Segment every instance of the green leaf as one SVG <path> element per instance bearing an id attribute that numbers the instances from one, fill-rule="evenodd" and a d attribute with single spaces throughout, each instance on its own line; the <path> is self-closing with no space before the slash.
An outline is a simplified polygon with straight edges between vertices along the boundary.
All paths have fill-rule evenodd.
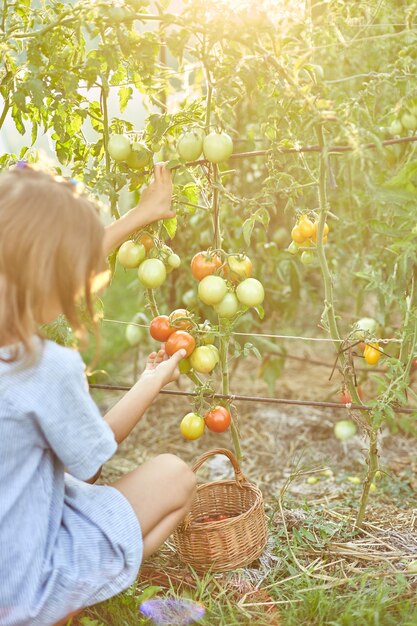
<path id="1" fill-rule="evenodd" d="M 125 110 L 128 103 L 132 96 L 133 92 L 133 88 L 131 87 L 122 87 L 118 90 L 120 109 L 122 113 Z"/>
<path id="2" fill-rule="evenodd" d="M 177 217 L 172 217 L 174 218 L 170 218 L 164 219 L 163 224 L 166 231 L 170 239 L 174 239 L 177 229 Z"/>

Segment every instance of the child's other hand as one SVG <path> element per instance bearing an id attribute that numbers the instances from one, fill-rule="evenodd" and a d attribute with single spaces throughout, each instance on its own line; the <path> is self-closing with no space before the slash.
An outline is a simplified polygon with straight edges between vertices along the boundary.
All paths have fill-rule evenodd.
<path id="1" fill-rule="evenodd" d="M 171 172 L 164 163 L 154 165 L 154 177 L 148 187 L 143 191 L 138 205 L 131 211 L 137 214 L 141 224 L 142 222 L 150 223 L 162 219 L 175 217 L 175 212 L 172 208 L 172 193 L 173 189 Z"/>
<path id="2" fill-rule="evenodd" d="M 142 379 L 150 377 L 158 377 L 161 387 L 162 387 L 178 379 L 180 375 L 178 364 L 186 355 L 186 351 L 183 349 L 177 351 L 170 357 L 166 354 L 164 346 L 157 352 L 152 352 L 148 357 L 145 369 L 141 377 Z"/>

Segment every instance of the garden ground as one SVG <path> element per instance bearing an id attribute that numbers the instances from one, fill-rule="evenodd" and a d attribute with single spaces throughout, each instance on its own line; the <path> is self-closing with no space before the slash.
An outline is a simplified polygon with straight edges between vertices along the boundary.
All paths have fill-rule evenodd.
<path id="1" fill-rule="evenodd" d="M 138 606 L 146 595 L 159 594 L 190 597 L 206 606 L 206 614 L 201 623 L 226 626 L 238 624 L 366 626 L 399 624 L 406 626 L 417 624 L 416 577 L 407 571 L 408 564 L 417 558 L 417 515 L 416 480 L 417 459 L 413 439 L 399 433 L 382 432 L 380 450 L 381 477 L 371 497 L 362 533 L 354 533 L 353 524 L 361 487 L 355 481 L 364 474 L 365 438 L 360 432 L 346 443 L 339 443 L 332 434 L 336 420 L 347 417 L 346 410 L 239 402 L 239 423 L 244 449 L 243 471 L 264 493 L 270 533 L 267 549 L 260 559 L 249 567 L 231 573 L 199 576 L 186 566 L 178 563 L 172 542 L 167 542 L 161 551 L 142 567 L 138 588 L 85 612 L 77 623 L 84 625 L 149 623 L 141 620 Z M 161 395 L 104 469 L 102 481 L 109 482 L 155 455 L 164 452 L 175 453 L 190 462 L 209 448 L 231 447 L 229 436 L 207 433 L 194 443 L 182 440 L 178 428 L 181 417 L 191 409 L 188 398 Z M 339 382 L 328 379 L 332 368 L 309 363 L 315 357 L 313 351 L 306 348 L 298 360 L 288 359 L 282 376 L 277 383 L 275 396 L 282 398 L 338 401 Z M 232 376 L 231 388 L 236 394 L 267 395 L 266 384 L 252 375 L 259 363 L 251 358 L 239 363 Z M 199 471 L 200 480 L 208 481 L 232 477 L 232 470 L 226 457 L 216 456 L 211 458 Z M 117 400 L 118 393 L 94 393 L 104 411 Z M 362 385 L 365 399 L 372 397 L 373 382 L 369 380 Z M 320 355 L 322 361 L 331 364 L 333 358 L 331 346 Z M 130 376 L 130 364 L 122 367 L 117 383 Z M 179 388 L 188 389 L 187 381 L 181 380 Z M 319 480 L 310 485 L 312 475 Z"/>

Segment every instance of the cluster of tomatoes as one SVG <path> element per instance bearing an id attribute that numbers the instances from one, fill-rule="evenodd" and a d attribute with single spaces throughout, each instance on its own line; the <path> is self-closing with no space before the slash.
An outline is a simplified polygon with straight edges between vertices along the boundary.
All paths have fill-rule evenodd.
<path id="1" fill-rule="evenodd" d="M 218 348 L 211 342 L 214 337 L 203 325 L 197 325 L 189 311 L 185 309 L 177 309 L 169 315 L 158 315 L 151 322 L 149 329 L 150 334 L 153 339 L 165 343 L 165 351 L 170 356 L 182 348 L 186 351 L 186 355 L 179 365 L 181 373 L 188 373 L 192 370 L 202 374 L 210 374 L 219 362 L 220 358 Z M 185 438 L 191 440 L 199 438 L 203 433 L 206 426 L 210 430 L 218 433 L 226 431 L 229 427 L 231 422 L 231 413 L 225 406 L 214 406 L 202 416 L 198 413 L 191 412 L 184 416 L 180 425 L 180 430 Z M 202 345 L 197 345 L 194 334 L 197 334 L 198 340 Z"/>
<path id="2" fill-rule="evenodd" d="M 356 340 L 359 350 L 363 352 L 363 357 L 366 363 L 370 365 L 376 365 L 380 359 L 383 353 L 377 341 L 368 341 L 377 335 L 378 329 L 378 323 L 372 318 L 365 317 L 360 319 L 354 326 L 354 329 L 352 335 L 352 339 Z"/>
<path id="3" fill-rule="evenodd" d="M 139 280 L 144 287 L 150 289 L 154 289 L 160 287 L 164 282 L 168 273 L 174 269 L 177 269 L 181 263 L 180 257 L 167 245 L 157 245 L 153 237 L 148 232 L 143 232 L 138 235 L 137 239 L 126 240 L 120 247 L 118 251 L 117 258 L 120 264 L 125 268 L 138 268 L 138 276 Z"/>
<path id="4" fill-rule="evenodd" d="M 198 297 L 204 304 L 212 306 L 220 318 L 231 319 L 241 310 L 241 305 L 249 307 L 256 307 L 262 305 L 265 295 L 263 284 L 258 280 L 251 277 L 252 271 L 252 262 L 245 254 L 228 254 L 224 263 L 218 253 L 209 251 L 202 251 L 193 256 L 191 263 L 191 270 L 194 277 L 199 281 L 198 292 Z"/>
<path id="5" fill-rule="evenodd" d="M 145 143 L 141 141 L 131 141 L 127 135 L 121 134 L 112 134 L 109 139 L 107 148 L 110 155 L 117 163 L 124 163 L 132 169 L 139 170 L 146 168 L 151 167 L 153 162 L 153 152 L 149 150 Z"/>
<path id="6" fill-rule="evenodd" d="M 233 154 L 233 142 L 230 136 L 224 132 L 211 132 L 206 135 L 200 128 L 196 127 L 183 133 L 179 138 L 177 144 L 177 151 L 180 157 L 185 161 L 196 161 L 203 155 L 206 160 L 212 163 L 219 163 L 228 159 Z"/>
<path id="7" fill-rule="evenodd" d="M 392 120 L 388 130 L 389 134 L 393 136 L 397 136 L 409 131 L 413 133 L 417 130 L 417 100 L 413 99 L 401 107 L 398 117 Z"/>
<path id="8" fill-rule="evenodd" d="M 298 254 L 301 248 L 303 250 L 300 259 L 304 265 L 309 265 L 315 261 L 315 255 L 314 248 L 317 242 L 318 236 L 318 226 L 319 224 L 317 220 L 313 221 L 309 218 L 307 214 L 303 214 L 298 220 L 296 225 L 292 228 L 291 235 L 292 241 L 287 249 L 292 254 Z M 329 230 L 329 226 L 325 222 L 323 233 L 323 244 L 327 243 L 327 238 Z"/>
<path id="9" fill-rule="evenodd" d="M 182 419 L 180 425 L 180 430 L 185 439 L 190 440 L 195 440 L 202 436 L 206 427 L 213 432 L 220 433 L 227 431 L 231 423 L 231 412 L 224 406 L 218 405 L 213 407 L 212 407 L 202 415 L 195 412 L 188 412 Z"/>

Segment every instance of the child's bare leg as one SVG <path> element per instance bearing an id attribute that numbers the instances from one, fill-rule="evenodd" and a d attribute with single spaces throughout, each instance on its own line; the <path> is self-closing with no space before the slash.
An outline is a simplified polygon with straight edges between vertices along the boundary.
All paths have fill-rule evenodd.
<path id="1" fill-rule="evenodd" d="M 139 520 L 143 534 L 144 550 L 143 558 L 145 559 L 158 549 L 189 511 L 194 500 L 196 483 L 194 473 L 181 459 L 171 454 L 163 454 L 149 461 L 121 478 L 113 484 L 129 501 Z"/>

